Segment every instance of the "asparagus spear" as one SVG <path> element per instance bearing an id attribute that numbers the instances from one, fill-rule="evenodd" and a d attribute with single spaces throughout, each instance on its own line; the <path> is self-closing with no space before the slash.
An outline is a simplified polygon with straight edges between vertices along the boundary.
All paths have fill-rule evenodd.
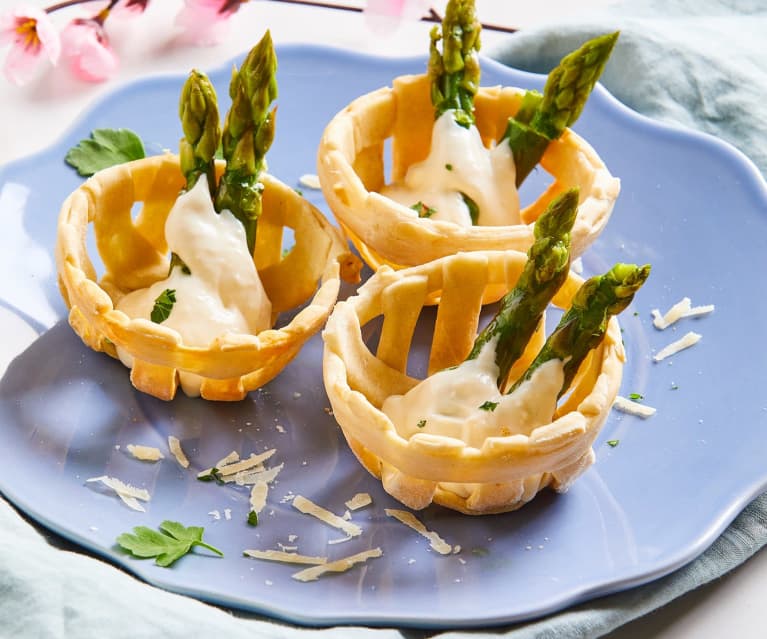
<path id="1" fill-rule="evenodd" d="M 179 102 L 179 115 L 184 136 L 179 142 L 179 155 L 180 167 L 186 181 L 186 191 L 191 190 L 202 175 L 206 176 L 212 199 L 216 191 L 215 168 L 215 155 L 221 136 L 217 98 L 214 88 L 206 75 L 193 69 L 183 86 Z M 176 253 L 171 253 L 169 273 L 177 266 L 188 274 L 190 269 Z"/>
<path id="2" fill-rule="evenodd" d="M 179 104 L 179 115 L 184 135 L 180 142 L 180 166 L 186 180 L 186 190 L 193 188 L 200 176 L 205 174 L 212 197 L 216 192 L 215 169 L 215 154 L 221 138 L 221 133 L 216 93 L 208 77 L 197 70 L 192 70 L 182 89 Z"/>
<path id="3" fill-rule="evenodd" d="M 263 38 L 249 53 L 239 70 L 233 69 L 229 90 L 232 103 L 225 120 L 222 147 L 226 168 L 218 187 L 215 204 L 217 210 L 229 209 L 245 227 L 248 246 L 252 254 L 255 247 L 256 224 L 261 212 L 261 198 L 263 187 L 258 178 L 261 172 L 266 168 L 265 155 L 273 140 L 275 127 L 275 109 L 268 109 L 277 96 L 276 70 L 277 62 L 270 33 L 268 30 Z"/>
<path id="4" fill-rule="evenodd" d="M 498 386 L 501 390 L 505 385 L 511 367 L 521 355 L 539 323 L 544 311 L 551 299 L 567 278 L 570 254 L 570 233 L 576 217 L 578 201 L 578 188 L 572 188 L 551 202 L 544 213 L 537 220 L 534 229 L 535 240 L 528 252 L 528 258 L 522 273 L 514 288 L 503 297 L 497 314 L 478 336 L 467 359 L 477 358 L 484 344 L 497 337 L 495 360 L 499 368 Z"/>
<path id="5" fill-rule="evenodd" d="M 536 98 L 536 93 L 530 93 L 529 101 L 515 118 L 510 118 L 504 138 L 509 140 L 516 167 L 516 183 L 518 187 L 540 160 L 550 141 L 558 138 L 580 115 L 591 92 L 602 72 L 617 40 L 619 31 L 594 38 L 563 58 L 558 65 L 549 73 L 542 98 Z M 531 109 L 532 103 L 537 100 L 537 104 Z"/>
<path id="6" fill-rule="evenodd" d="M 428 66 L 428 74 L 431 80 L 431 99 L 435 109 L 435 118 L 439 118 L 446 111 L 453 110 L 456 122 L 467 128 L 475 122 L 473 99 L 478 89 L 480 77 L 479 55 L 481 26 L 475 15 L 474 0 L 449 0 L 446 8 L 441 30 L 438 25 L 431 29 L 430 56 Z M 438 44 L 442 39 L 442 52 L 439 51 Z"/>
<path id="7" fill-rule="evenodd" d="M 544 363 L 553 359 L 558 359 L 564 361 L 564 382 L 559 397 L 567 391 L 580 365 L 590 351 L 600 343 L 603 338 L 610 317 L 619 313 L 630 304 L 636 292 L 649 276 L 651 266 L 618 263 L 603 275 L 594 276 L 585 282 L 575 294 L 571 307 L 563 315 L 557 327 L 548 338 L 540 352 L 525 372 L 515 383 L 509 392 L 513 392 L 520 384 L 531 377 L 533 372 Z"/>

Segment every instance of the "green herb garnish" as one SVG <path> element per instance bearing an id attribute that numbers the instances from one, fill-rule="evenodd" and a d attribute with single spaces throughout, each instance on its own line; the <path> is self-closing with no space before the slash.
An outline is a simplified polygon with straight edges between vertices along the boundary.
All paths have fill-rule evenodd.
<path id="1" fill-rule="evenodd" d="M 437 212 L 436 209 L 425 204 L 421 201 L 419 201 L 410 207 L 411 209 L 416 211 L 420 218 L 429 218 Z"/>
<path id="2" fill-rule="evenodd" d="M 219 483 L 223 483 L 221 477 L 220 472 L 217 467 L 213 467 L 202 471 L 197 475 L 197 480 L 206 482 L 215 481 Z"/>
<path id="3" fill-rule="evenodd" d="M 162 567 L 167 567 L 183 556 L 189 553 L 196 546 L 201 546 L 220 556 L 224 556 L 220 550 L 202 541 L 202 536 L 204 531 L 202 527 L 186 527 L 177 522 L 165 521 L 159 526 L 160 532 L 144 526 L 133 527 L 133 533 L 123 533 L 117 537 L 117 543 L 136 557 L 145 558 L 155 557 L 155 563 Z"/>
<path id="4" fill-rule="evenodd" d="M 632 401 L 636 401 L 638 402 L 644 399 L 643 395 L 642 395 L 638 393 L 631 393 L 630 392 L 629 397 Z"/>
<path id="5" fill-rule="evenodd" d="M 257 526 L 258 524 L 258 513 L 255 511 L 251 510 L 248 515 L 247 519 L 247 523 L 251 526 Z"/>
<path id="6" fill-rule="evenodd" d="M 175 290 L 173 289 L 165 289 L 156 299 L 152 310 L 150 316 L 151 321 L 159 324 L 166 320 L 169 316 L 176 301 Z"/>
<path id="7" fill-rule="evenodd" d="M 91 133 L 91 137 L 82 140 L 68 151 L 65 157 L 65 162 L 74 168 L 80 176 L 88 177 L 101 170 L 121 163 L 144 158 L 146 154 L 143 143 L 137 134 L 127 129 L 96 129 Z"/>
<path id="8" fill-rule="evenodd" d="M 477 204 L 469 196 L 464 193 L 461 193 L 461 196 L 468 209 L 472 225 L 478 225 L 479 209 Z"/>
<path id="9" fill-rule="evenodd" d="M 445 164 L 445 169 L 449 171 L 452 171 L 453 169 L 453 165 L 449 163 Z"/>
<path id="10" fill-rule="evenodd" d="M 489 411 L 491 412 L 495 410 L 499 404 L 498 402 L 486 401 L 481 405 L 479 407 L 480 410 Z"/>
<path id="11" fill-rule="evenodd" d="M 611 439 L 613 440 L 607 440 L 606 444 L 607 443 L 610 446 L 614 448 L 618 445 L 620 440 L 616 439 Z"/>
<path id="12" fill-rule="evenodd" d="M 424 428 L 426 425 L 426 420 L 424 419 L 420 419 L 416 425 L 418 429 Z"/>

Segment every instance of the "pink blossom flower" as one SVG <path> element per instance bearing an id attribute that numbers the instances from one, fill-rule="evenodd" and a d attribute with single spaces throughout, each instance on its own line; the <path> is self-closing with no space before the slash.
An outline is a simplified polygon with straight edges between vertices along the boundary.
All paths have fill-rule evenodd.
<path id="1" fill-rule="evenodd" d="M 120 0 L 111 10 L 112 15 L 119 15 L 127 17 L 131 17 L 140 15 L 146 10 L 149 0 Z"/>
<path id="2" fill-rule="evenodd" d="M 67 60 L 74 75 L 79 78 L 87 81 L 98 82 L 106 80 L 116 72 L 119 63 L 116 55 L 110 45 L 109 40 L 102 24 L 98 19 L 74 19 L 64 30 L 62 34 L 62 43 L 64 55 Z"/>
<path id="3" fill-rule="evenodd" d="M 183 41 L 201 45 L 210 45 L 217 44 L 225 37 L 230 17 L 235 13 L 246 0 L 184 0 L 184 6 L 176 17 L 176 25 L 184 28 Z"/>
<path id="4" fill-rule="evenodd" d="M 24 6 L 0 16 L 0 44 L 11 43 L 12 47 L 8 53 L 4 67 L 4 72 L 8 80 L 18 85 L 23 85 L 29 80 L 34 69 L 41 59 L 41 55 L 45 54 L 52 64 L 57 64 L 60 55 L 61 45 L 58 33 L 46 12 L 39 8 Z"/>
<path id="5" fill-rule="evenodd" d="M 431 4 L 428 0 L 368 0 L 363 11 L 369 23 L 375 31 L 388 32 L 395 30 L 403 20 L 418 20 L 426 14 Z"/>

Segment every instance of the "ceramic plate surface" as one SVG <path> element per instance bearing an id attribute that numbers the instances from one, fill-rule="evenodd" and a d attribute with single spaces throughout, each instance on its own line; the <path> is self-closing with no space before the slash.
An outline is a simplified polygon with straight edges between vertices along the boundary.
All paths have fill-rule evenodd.
<path id="1" fill-rule="evenodd" d="M 661 126 L 631 112 L 600 89 L 595 92 L 577 126 L 622 183 L 622 191 L 606 231 L 584 258 L 586 274 L 601 271 L 616 261 L 651 262 L 653 276 L 621 319 L 628 356 L 621 394 L 640 393 L 658 412 L 648 420 L 613 412 L 595 445 L 597 462 L 564 496 L 545 492 L 517 513 L 473 518 L 432 506 L 418 516 L 461 552 L 438 556 L 425 539 L 384 515 L 384 509 L 401 507 L 355 461 L 330 414 L 321 379 L 321 339 L 317 335 L 280 377 L 239 404 L 216 404 L 179 397 L 169 404 L 135 392 L 121 363 L 88 350 L 70 330 L 56 283 L 53 249 L 59 204 L 82 181 L 63 161 L 66 150 L 98 127 L 127 127 L 141 134 L 150 153 L 176 147 L 181 132 L 176 113 L 183 76 L 150 78 L 121 88 L 93 107 L 49 150 L 0 169 L 0 265 L 0 312 L 6 361 L 12 359 L 0 384 L 0 491 L 29 516 L 73 542 L 99 554 L 157 586 L 220 604 L 306 624 L 363 624 L 445 628 L 483 626 L 527 619 L 655 579 L 698 556 L 754 496 L 767 487 L 767 418 L 763 366 L 767 358 L 767 301 L 760 278 L 767 269 L 767 188 L 756 170 L 738 151 L 710 137 Z M 315 153 L 324 125 L 355 96 L 390 83 L 395 75 L 424 72 L 426 59 L 376 59 L 327 48 L 278 47 L 280 88 L 277 137 L 269 156 L 270 171 L 289 185 L 315 170 Z M 165 519 L 206 527 L 206 540 L 224 550 L 225 559 L 195 554 L 166 569 L 126 556 L 113 544 L 118 534 L 139 525 L 155 526 Z M 198 482 L 194 475 L 234 449 L 244 456 L 273 447 L 278 451 L 269 463 L 284 463 L 258 527 L 247 526 L 248 494 L 243 488 Z M 279 548 L 279 544 L 332 559 L 380 545 L 385 555 L 343 574 L 301 584 L 290 577 L 298 568 L 243 558 L 244 548 Z M 337 545 L 342 533 L 295 511 L 288 498 L 300 493 L 338 514 L 356 492 L 370 492 L 374 504 L 352 515 L 364 534 Z M 696 304 L 716 304 L 715 313 L 662 332 L 652 327 L 650 309 L 666 309 L 686 295 Z M 104 473 L 145 488 L 153 495 L 145 514 L 133 512 L 112 495 L 84 482 Z M 193 464 L 186 472 L 170 456 L 158 463 L 142 463 L 125 454 L 129 442 L 165 448 L 168 434 L 179 437 Z M 483 83 L 542 88 L 543 78 L 483 61 Z M 654 364 L 652 354 L 691 329 L 703 336 L 697 346 Z M 211 74 L 220 96 L 227 96 L 228 65 Z M 320 193 L 303 187 L 305 195 L 327 213 Z M 526 190 L 540 189 L 544 177 L 535 175 Z"/>

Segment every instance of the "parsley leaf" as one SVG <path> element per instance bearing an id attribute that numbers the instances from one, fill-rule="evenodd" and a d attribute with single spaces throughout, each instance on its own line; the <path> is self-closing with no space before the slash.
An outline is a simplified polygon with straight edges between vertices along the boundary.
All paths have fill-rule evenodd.
<path id="1" fill-rule="evenodd" d="M 425 419 L 421 419 L 416 423 L 417 428 L 424 428 L 426 425 L 426 421 Z"/>
<path id="2" fill-rule="evenodd" d="M 169 316 L 176 301 L 175 289 L 165 289 L 156 299 L 152 310 L 150 316 L 151 321 L 159 324 L 166 320 Z"/>
<path id="3" fill-rule="evenodd" d="M 607 443 L 610 446 L 614 448 L 615 447 L 618 445 L 620 440 L 616 439 L 611 439 L 613 440 L 607 440 L 606 444 Z"/>
<path id="4" fill-rule="evenodd" d="M 640 401 L 644 399 L 643 395 L 633 392 L 629 394 L 629 398 L 633 401 Z"/>
<path id="5" fill-rule="evenodd" d="M 421 201 L 417 201 L 419 202 L 409 207 L 417 212 L 420 218 L 429 218 L 437 212 L 436 209 L 425 204 Z"/>
<path id="6" fill-rule="evenodd" d="M 479 409 L 482 410 L 492 412 L 496 409 L 499 404 L 498 402 L 486 401 L 481 405 L 480 404 Z"/>
<path id="7" fill-rule="evenodd" d="M 123 533 L 117 537 L 117 543 L 136 557 L 145 558 L 155 557 L 155 563 L 162 567 L 167 567 L 183 556 L 187 554 L 196 546 L 201 546 L 220 556 L 224 556 L 220 550 L 202 541 L 202 536 L 204 531 L 202 527 L 186 527 L 177 522 L 165 521 L 159 527 L 159 532 L 144 526 L 133 527 L 133 533 Z"/>
<path id="8" fill-rule="evenodd" d="M 256 511 L 252 510 L 248 513 L 247 522 L 250 526 L 257 526 L 258 524 L 258 514 Z"/>
<path id="9" fill-rule="evenodd" d="M 66 153 L 65 162 L 77 170 L 81 176 L 88 177 L 100 170 L 118 164 L 142 158 L 146 155 L 143 143 L 137 134 L 127 129 L 95 129 L 89 138 L 82 140 Z"/>

